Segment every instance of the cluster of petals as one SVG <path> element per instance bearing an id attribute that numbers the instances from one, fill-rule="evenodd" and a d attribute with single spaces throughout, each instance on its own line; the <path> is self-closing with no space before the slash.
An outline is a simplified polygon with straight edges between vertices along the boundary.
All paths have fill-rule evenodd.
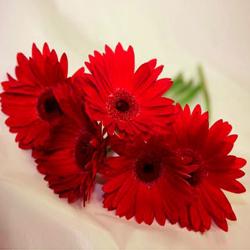
<path id="1" fill-rule="evenodd" d="M 242 168 L 246 163 L 244 159 L 231 154 L 237 135 L 231 134 L 232 126 L 227 122 L 219 120 L 210 126 L 207 112 L 203 112 L 198 104 L 192 111 L 188 105 L 183 108 L 165 95 L 172 84 L 171 78 L 159 78 L 164 66 L 158 66 L 155 58 L 136 68 L 134 52 L 131 46 L 125 50 L 119 42 L 114 51 L 107 45 L 103 53 L 95 51 L 85 63 L 87 71 L 82 67 L 72 75 L 68 76 L 68 61 L 65 53 L 59 59 L 57 53 L 45 43 L 41 52 L 34 43 L 32 50 L 32 56 L 28 58 L 22 53 L 17 54 L 16 78 L 7 73 L 7 80 L 2 83 L 1 104 L 2 110 L 7 116 L 6 123 L 12 133 L 16 133 L 16 140 L 21 149 L 31 149 L 39 172 L 43 175 L 49 187 L 61 198 L 65 198 L 70 203 L 80 200 L 84 205 L 90 200 L 96 184 L 100 179 L 103 184 L 103 206 L 109 210 L 114 210 L 116 215 L 129 219 L 133 218 L 139 223 L 151 224 L 155 221 L 161 225 L 165 225 L 167 221 L 173 224 L 177 224 L 190 230 L 203 232 L 210 229 L 212 222 L 225 231 L 229 230 L 227 220 L 237 220 L 232 208 L 223 190 L 235 193 L 242 193 L 246 188 L 237 180 L 244 175 Z"/>

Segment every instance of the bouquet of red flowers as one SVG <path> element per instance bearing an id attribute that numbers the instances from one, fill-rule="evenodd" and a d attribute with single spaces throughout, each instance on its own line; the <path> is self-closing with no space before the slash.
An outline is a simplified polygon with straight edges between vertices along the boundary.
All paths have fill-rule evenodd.
<path id="1" fill-rule="evenodd" d="M 85 63 L 88 73 L 81 68 L 71 76 L 68 76 L 68 63 L 66 53 L 59 60 L 55 51 L 50 49 L 45 42 L 42 52 L 33 44 L 32 55 L 29 59 L 21 53 L 17 54 L 16 79 L 9 75 L 7 81 L 2 82 L 3 91 L 1 95 L 2 110 L 8 117 L 6 122 L 11 132 L 16 133 L 16 139 L 21 149 L 31 149 L 36 162 L 38 171 L 43 174 L 49 186 L 61 198 L 65 198 L 71 203 L 80 200 L 85 204 L 89 201 L 95 185 L 99 180 L 103 185 L 103 206 L 109 210 L 115 210 L 116 214 L 127 219 L 134 218 L 139 223 L 151 224 L 154 220 L 163 226 L 168 221 L 191 230 L 203 232 L 209 229 L 213 220 L 222 230 L 228 231 L 227 219 L 237 220 L 233 210 L 222 189 L 234 193 L 241 193 L 245 191 L 244 187 L 237 179 L 245 175 L 241 169 L 247 162 L 243 159 L 230 154 L 238 135 L 231 134 L 232 126 L 221 119 L 209 126 L 208 112 L 203 112 L 198 104 L 192 111 L 188 105 L 184 107 L 163 95 L 171 88 L 172 82 L 169 78 L 158 78 L 164 66 L 158 66 L 155 59 L 148 61 L 135 70 L 134 52 L 131 45 L 126 51 L 119 42 L 114 51 L 106 45 L 104 54 L 97 51 L 89 57 L 89 61 Z"/>

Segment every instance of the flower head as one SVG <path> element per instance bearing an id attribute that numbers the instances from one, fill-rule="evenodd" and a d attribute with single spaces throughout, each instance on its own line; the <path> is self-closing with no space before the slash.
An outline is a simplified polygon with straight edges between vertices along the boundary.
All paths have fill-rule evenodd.
<path id="1" fill-rule="evenodd" d="M 67 77 L 67 59 L 66 54 L 63 54 L 59 61 L 55 51 L 49 49 L 48 45 L 45 42 L 42 53 L 38 50 L 35 44 L 33 44 L 32 55 L 28 60 L 22 53 L 17 54 L 16 80 L 8 74 L 8 80 L 2 83 L 4 91 L 1 95 L 2 111 L 9 116 L 5 123 L 10 127 L 11 132 L 17 133 L 16 139 L 19 143 L 20 147 L 25 149 L 32 148 L 41 147 L 48 138 L 50 132 L 50 128 L 58 124 L 63 114 L 61 109 L 54 95 L 54 89 L 60 84 L 66 81 Z"/>
<path id="2" fill-rule="evenodd" d="M 120 148 L 117 152 L 119 152 L 120 156 L 107 158 L 107 162 L 108 166 L 104 174 L 107 180 L 103 187 L 104 195 L 104 206 L 110 210 L 116 210 L 116 214 L 121 217 L 124 216 L 128 219 L 134 217 L 138 223 L 144 222 L 148 224 L 152 223 L 154 219 L 160 224 L 164 226 L 166 218 L 175 224 L 178 220 L 178 210 L 187 204 L 190 196 L 186 195 L 189 191 L 189 185 L 178 173 L 177 169 L 171 167 L 171 151 L 169 151 L 168 142 L 164 137 L 155 136 L 146 141 L 138 137 L 133 142 L 129 142 L 124 146 L 123 142 L 119 145 L 117 142 L 115 148 Z M 121 150 L 122 146 L 124 150 Z"/>
<path id="3" fill-rule="evenodd" d="M 168 123 L 173 114 L 172 100 L 161 96 L 171 87 L 172 82 L 169 78 L 157 79 L 163 68 L 163 66 L 156 67 L 156 60 L 152 60 L 142 65 L 135 71 L 134 60 L 134 52 L 131 46 L 125 51 L 120 43 L 113 52 L 107 45 L 104 54 L 95 51 L 94 56 L 89 56 L 89 60 L 86 64 L 91 74 L 87 74 L 84 82 L 82 86 L 85 92 L 86 98 L 86 109 L 91 118 L 97 121 L 101 121 L 107 131 L 111 135 L 115 133 L 123 133 L 133 135 L 139 132 L 146 134 L 153 132 L 158 131 Z"/>
<path id="4" fill-rule="evenodd" d="M 173 125 L 173 130 L 169 135 L 169 144 L 173 152 L 173 167 L 178 167 L 184 178 L 192 188 L 192 195 L 193 199 L 191 203 L 179 210 L 179 222 L 181 226 L 190 229 L 203 232 L 209 229 L 212 220 L 222 229 L 227 231 L 228 227 L 226 219 L 236 220 L 236 217 L 229 202 L 221 189 L 235 193 L 240 193 L 246 191 L 241 183 L 236 180 L 245 174 L 241 169 L 245 165 L 246 161 L 230 154 L 237 136 L 230 134 L 232 127 L 228 123 L 221 120 L 217 121 L 209 128 L 208 117 L 208 113 L 202 113 L 199 105 L 197 105 L 192 113 L 187 105 L 183 110 L 180 106 L 177 106 L 179 113 Z"/>

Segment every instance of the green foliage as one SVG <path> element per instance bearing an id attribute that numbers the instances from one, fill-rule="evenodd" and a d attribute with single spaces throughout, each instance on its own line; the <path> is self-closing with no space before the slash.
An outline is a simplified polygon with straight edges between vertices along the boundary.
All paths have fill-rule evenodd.
<path id="1" fill-rule="evenodd" d="M 184 106 L 184 105 L 192 103 L 198 95 L 202 95 L 205 104 L 206 110 L 210 112 L 210 100 L 206 85 L 206 82 L 203 70 L 201 66 L 197 66 L 197 80 L 195 81 L 192 79 L 187 80 L 184 78 L 183 73 L 180 73 L 175 77 L 173 81 L 173 85 L 169 91 L 168 91 L 167 95 L 177 102 Z"/>

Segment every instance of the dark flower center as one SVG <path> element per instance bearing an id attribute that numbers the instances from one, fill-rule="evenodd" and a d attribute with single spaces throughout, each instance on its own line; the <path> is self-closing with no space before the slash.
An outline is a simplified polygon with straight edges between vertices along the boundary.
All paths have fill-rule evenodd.
<path id="1" fill-rule="evenodd" d="M 160 175 L 161 171 L 161 166 L 159 162 L 148 161 L 138 160 L 136 164 L 135 171 L 138 178 L 142 181 L 146 183 L 148 183 L 152 182 L 157 179 Z"/>
<path id="2" fill-rule="evenodd" d="M 108 114 L 114 119 L 119 120 L 130 120 L 136 116 L 137 115 L 138 115 L 139 108 L 135 98 L 132 94 L 127 91 L 123 89 L 117 89 L 114 93 L 109 96 L 107 100 L 106 106 Z"/>
<path id="3" fill-rule="evenodd" d="M 206 175 L 206 171 L 204 169 L 201 169 L 194 171 L 190 173 L 190 177 L 186 180 L 188 181 L 190 185 L 195 186 L 199 184 Z"/>
<path id="4" fill-rule="evenodd" d="M 77 163 L 81 168 L 85 169 L 86 165 L 92 158 L 95 148 L 91 145 L 90 140 L 91 142 L 91 135 L 89 134 L 84 134 L 77 140 L 75 150 L 75 158 Z"/>
<path id="5" fill-rule="evenodd" d="M 207 176 L 207 172 L 202 160 L 201 156 L 196 152 L 190 149 L 181 149 L 177 154 L 177 155 L 179 159 L 179 163 L 183 168 L 183 170 L 190 176 L 186 179 L 190 185 L 195 186 L 199 184 L 203 179 L 203 178 Z"/>
<path id="6" fill-rule="evenodd" d="M 63 113 L 58 103 L 51 90 L 47 90 L 39 97 L 37 106 L 38 112 L 40 116 L 43 120 L 50 121 L 62 115 Z"/>
<path id="7" fill-rule="evenodd" d="M 194 171 L 189 174 L 190 176 L 187 180 L 190 185 L 195 186 L 196 186 L 202 182 L 202 180 L 208 176 L 208 172 L 204 166 L 201 166 L 200 168 Z"/>
<path id="8" fill-rule="evenodd" d="M 121 100 L 123 99 L 119 100 L 116 102 L 116 109 L 121 112 L 125 112 L 129 110 L 129 105 L 127 101 L 125 100 Z"/>

